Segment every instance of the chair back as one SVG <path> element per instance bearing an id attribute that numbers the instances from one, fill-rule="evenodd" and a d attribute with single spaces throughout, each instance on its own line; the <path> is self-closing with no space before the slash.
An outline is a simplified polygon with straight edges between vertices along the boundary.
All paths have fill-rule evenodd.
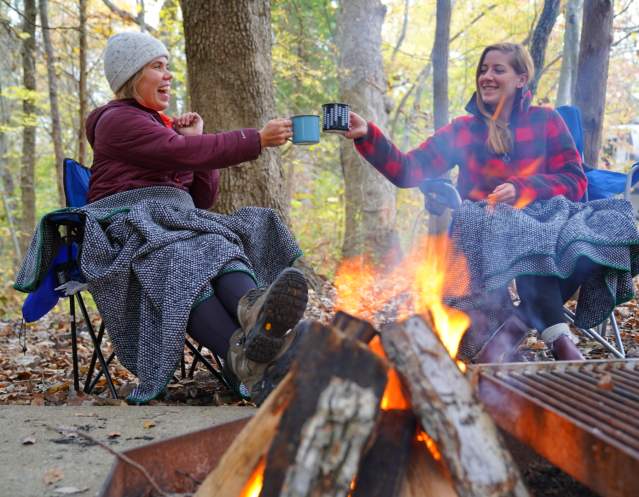
<path id="1" fill-rule="evenodd" d="M 91 170 L 78 162 L 69 158 L 65 158 L 63 164 L 63 181 L 66 204 L 67 207 L 81 207 L 86 205 L 91 174 Z"/>
<path id="2" fill-rule="evenodd" d="M 556 108 L 557 111 L 563 119 L 567 126 L 572 136 L 576 146 L 583 160 L 584 154 L 584 136 L 582 120 L 580 109 L 577 107 L 569 105 L 564 105 Z"/>
<path id="3" fill-rule="evenodd" d="M 27 322 L 36 321 L 45 315 L 57 304 L 59 297 L 64 295 L 64 292 L 55 290 L 61 283 L 58 273 L 59 269 L 64 267 L 66 272 L 74 271 L 74 277 L 81 279 L 81 275 L 71 262 L 76 260 L 78 253 L 78 246 L 74 241 L 69 244 L 61 246 L 47 273 L 38 287 L 26 297 L 22 307 L 23 319 Z M 63 164 L 63 179 L 66 207 L 81 207 L 86 205 L 91 173 L 89 169 L 71 158 L 65 158 Z M 81 222 L 77 214 L 64 212 L 51 220 L 58 222 L 69 221 L 75 223 Z"/>

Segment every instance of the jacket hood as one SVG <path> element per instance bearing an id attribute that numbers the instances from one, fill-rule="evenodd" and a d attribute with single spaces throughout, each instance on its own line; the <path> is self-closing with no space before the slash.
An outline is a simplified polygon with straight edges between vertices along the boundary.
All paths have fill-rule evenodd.
<path id="1" fill-rule="evenodd" d="M 532 102 L 532 94 L 527 85 L 522 88 L 517 90 L 513 107 L 513 112 L 515 115 L 522 113 L 527 112 Z M 469 113 L 481 119 L 483 117 L 477 105 L 477 92 L 475 91 L 466 105 L 465 110 Z"/>
<path id="2" fill-rule="evenodd" d="M 149 113 L 155 117 L 160 123 L 164 124 L 164 123 L 159 114 L 142 106 L 134 99 L 120 99 L 116 100 L 113 100 L 104 105 L 93 110 L 87 118 L 85 127 L 87 139 L 93 148 L 95 137 L 95 130 L 98 122 L 102 115 L 107 111 L 115 108 L 130 107 L 136 107 Z"/>

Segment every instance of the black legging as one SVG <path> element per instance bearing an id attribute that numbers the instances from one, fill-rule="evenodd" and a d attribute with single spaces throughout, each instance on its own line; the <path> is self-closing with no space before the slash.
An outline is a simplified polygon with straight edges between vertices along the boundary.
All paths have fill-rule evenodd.
<path id="1" fill-rule="evenodd" d="M 566 279 L 550 276 L 521 276 L 516 279 L 517 291 L 521 301 L 518 310 L 519 316 L 530 326 L 541 332 L 552 325 L 565 322 L 563 305 L 575 292 L 584 281 L 595 271 L 602 267 L 585 257 L 579 257 L 574 272 Z"/>
<path id="2" fill-rule="evenodd" d="M 225 360 L 231 336 L 239 327 L 237 316 L 237 305 L 241 297 L 248 291 L 256 287 L 254 280 L 247 274 L 243 272 L 231 272 L 217 278 L 213 282 L 214 295 L 201 303 L 190 313 L 187 331 L 191 337 Z"/>

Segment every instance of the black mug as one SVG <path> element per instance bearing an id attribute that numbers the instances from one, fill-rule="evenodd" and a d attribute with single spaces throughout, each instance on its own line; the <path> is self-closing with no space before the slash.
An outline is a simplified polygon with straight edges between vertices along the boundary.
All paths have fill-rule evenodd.
<path id="1" fill-rule="evenodd" d="M 350 107 L 348 104 L 340 103 L 328 103 L 322 105 L 323 115 L 323 126 L 322 128 L 323 132 L 344 134 L 349 131 L 349 117 Z"/>

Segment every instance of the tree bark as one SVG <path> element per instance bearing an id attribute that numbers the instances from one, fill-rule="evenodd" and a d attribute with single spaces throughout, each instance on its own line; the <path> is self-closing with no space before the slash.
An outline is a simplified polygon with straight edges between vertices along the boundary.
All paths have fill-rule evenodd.
<path id="1" fill-rule="evenodd" d="M 36 87 L 36 78 L 35 55 L 36 46 L 35 31 L 37 10 L 35 0 L 24 0 L 24 15 L 22 29 L 25 36 L 22 47 L 23 85 L 26 90 L 33 93 L 25 97 L 22 102 L 22 107 L 25 121 L 22 136 L 22 164 L 20 180 L 22 211 L 20 226 L 21 233 L 20 244 L 23 254 L 32 236 L 35 225 L 35 193 L 36 131 L 35 118 L 36 108 L 34 102 Z"/>
<path id="2" fill-rule="evenodd" d="M 384 130 L 388 120 L 384 104 L 386 83 L 380 49 L 381 45 L 381 30 L 386 10 L 380 0 L 349 0 L 341 2 L 337 23 L 337 44 L 340 48 L 338 67 L 341 101 L 349 103 L 353 111 L 374 122 Z M 340 157 L 345 181 L 345 230 L 342 256 L 349 257 L 364 253 L 380 256 L 392 253 L 397 244 L 397 235 L 394 227 L 396 214 L 396 198 L 395 187 L 358 155 L 350 141 L 342 140 L 340 144 Z"/>
<path id="3" fill-rule="evenodd" d="M 530 90 L 534 95 L 544 68 L 545 54 L 548 40 L 553 28 L 560 10 L 560 0 L 544 0 L 544 5 L 541 14 L 533 32 L 530 47 L 530 52 L 534 63 L 535 71 L 535 76 L 529 83 Z"/>
<path id="4" fill-rule="evenodd" d="M 86 163 L 86 143 L 85 123 L 87 115 L 88 102 L 87 89 L 87 0 L 79 0 L 79 80 L 78 93 L 79 97 L 78 130 L 78 147 L 77 160 L 82 164 Z"/>
<path id="5" fill-rule="evenodd" d="M 202 115 L 206 130 L 211 132 L 248 127 L 259 127 L 275 116 L 274 90 L 272 84 L 270 6 L 270 0 L 182 0 L 189 85 L 193 109 Z M 280 162 L 280 151 L 276 147 L 263 150 L 258 160 L 244 166 L 225 169 L 221 172 L 220 193 L 215 209 L 220 212 L 229 213 L 243 206 L 251 205 L 274 208 L 288 221 L 288 208 L 283 174 Z"/>
<path id="6" fill-rule="evenodd" d="M 433 104 L 434 126 L 436 130 L 448 124 L 449 118 L 448 107 L 449 103 L 448 92 L 448 70 L 450 26 L 452 11 L 451 0 L 437 0 L 435 40 L 431 55 L 431 59 L 433 67 Z M 440 217 L 429 213 L 429 233 L 434 234 L 446 232 L 450 221 L 451 212 L 447 209 Z M 451 173 L 447 172 L 441 177 L 449 178 Z"/>
<path id="7" fill-rule="evenodd" d="M 15 188 L 12 175 L 8 167 L 8 161 L 6 157 L 8 147 L 6 134 L 1 128 L 9 124 L 9 112 L 6 106 L 5 98 L 2 94 L 3 82 L 0 78 L 0 196 L 2 196 L 2 203 L 6 214 L 7 222 L 13 245 L 14 252 L 14 267 L 22 261 L 22 254 L 19 240 L 17 227 L 14 219 L 15 203 L 12 198 Z"/>
<path id="8" fill-rule="evenodd" d="M 414 317 L 402 323 L 395 323 L 381 330 L 382 341 L 388 358 L 405 380 L 404 384 L 409 392 L 412 407 L 429 437 L 435 441 L 438 450 L 449 471 L 455 489 L 460 497 L 523 497 L 529 495 L 509 453 L 503 446 L 495 425 L 475 395 L 469 381 L 459 370 L 430 326 L 421 317 Z"/>
<path id="9" fill-rule="evenodd" d="M 575 92 L 577 76 L 577 67 L 579 52 L 580 34 L 583 0 L 568 0 L 565 7 L 565 28 L 563 42 L 562 66 L 561 67 L 557 93 L 556 106 L 567 105 L 572 105 L 575 101 Z"/>
<path id="10" fill-rule="evenodd" d="M 39 9 L 42 33 L 46 56 L 48 79 L 51 123 L 51 131 L 54 149 L 56 180 L 60 206 L 65 206 L 63 178 L 63 162 L 64 157 L 62 141 L 61 121 L 58 102 L 58 79 L 55 67 L 55 58 L 51 38 L 51 32 L 49 28 L 48 13 L 48 0 L 39 0 Z"/>
<path id="11" fill-rule="evenodd" d="M 593 167 L 597 167 L 602 138 L 602 134 L 606 95 L 610 49 L 612 44 L 613 6 L 612 0 L 585 0 L 582 27 L 576 91 L 576 105 L 581 109 L 584 128 L 584 162 Z"/>

